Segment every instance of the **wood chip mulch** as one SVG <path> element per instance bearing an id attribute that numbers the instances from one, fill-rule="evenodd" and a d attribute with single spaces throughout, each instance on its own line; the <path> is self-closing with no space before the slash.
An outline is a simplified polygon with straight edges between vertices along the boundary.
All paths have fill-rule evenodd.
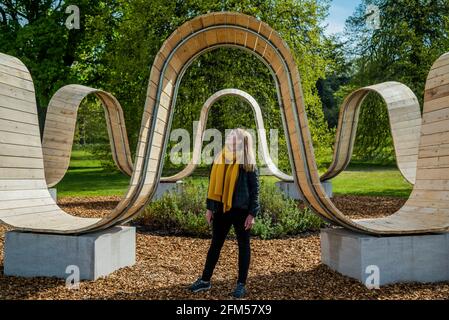
<path id="1" fill-rule="evenodd" d="M 0 299 L 228 299 L 236 279 L 237 261 L 237 246 L 234 240 L 226 241 L 219 263 L 214 274 L 212 291 L 193 295 L 186 290 L 186 286 L 193 282 L 201 272 L 210 240 L 181 237 L 168 237 L 138 232 L 137 237 L 137 262 L 134 266 L 119 270 L 107 277 L 94 281 L 83 281 L 78 290 L 70 290 L 65 287 L 65 281 L 51 278 L 34 278 L 30 279 L 3 276 L 3 246 L 4 234 L 7 228 L 0 226 Z M 248 299 L 445 299 L 449 298 L 449 283 L 433 284 L 403 284 L 386 286 L 378 290 L 370 290 L 356 281 L 332 271 L 320 263 L 320 245 L 318 232 L 288 239 L 274 240 L 252 239 L 252 259 L 248 283 Z M 338 207 L 352 217 L 372 217 L 381 216 L 394 212 L 405 200 L 390 198 L 355 197 L 336 197 L 335 201 Z M 66 198 L 59 201 L 62 207 L 73 214 L 84 216 L 99 216 L 113 208 L 118 201 L 117 197 L 97 197 L 93 198 Z"/>

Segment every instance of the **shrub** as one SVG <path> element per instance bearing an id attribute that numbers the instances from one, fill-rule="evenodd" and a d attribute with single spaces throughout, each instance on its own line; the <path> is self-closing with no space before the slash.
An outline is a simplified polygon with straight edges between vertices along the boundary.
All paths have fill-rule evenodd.
<path id="1" fill-rule="evenodd" d="M 151 203 L 142 214 L 134 222 L 147 230 L 172 234 L 202 237 L 210 237 L 210 229 L 204 217 L 206 210 L 207 179 L 187 179 L 179 193 L 167 193 L 160 199 Z M 317 230 L 325 223 L 308 209 L 301 209 L 296 201 L 285 198 L 283 194 L 276 186 L 261 179 L 260 198 L 261 211 L 256 219 L 255 224 L 252 230 L 252 235 L 265 239 L 271 239 L 297 235 L 304 232 Z"/>

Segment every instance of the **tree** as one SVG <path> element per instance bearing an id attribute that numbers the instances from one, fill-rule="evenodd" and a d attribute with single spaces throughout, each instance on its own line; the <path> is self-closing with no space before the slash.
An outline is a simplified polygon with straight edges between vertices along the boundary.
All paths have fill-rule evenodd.
<path id="1" fill-rule="evenodd" d="M 324 116 L 316 84 L 319 78 L 325 78 L 334 57 L 327 54 L 329 42 L 325 41 L 321 24 L 327 12 L 327 0 L 277 0 L 176 0 L 172 1 L 160 0 L 79 0 L 69 2 L 79 7 L 81 15 L 81 29 L 69 30 L 64 25 L 68 15 L 64 12 L 68 4 L 63 1 L 47 0 L 30 1 L 24 0 L 3 0 L 0 4 L 0 51 L 17 56 L 30 68 L 35 84 L 39 109 L 45 108 L 56 90 L 69 83 L 78 83 L 109 91 L 117 97 L 124 110 L 131 150 L 135 150 L 139 133 L 151 65 L 164 40 L 184 22 L 204 13 L 227 10 L 245 13 L 256 17 L 268 23 L 281 34 L 292 50 L 299 66 L 309 122 L 318 155 L 322 150 L 329 149 L 332 140 Z M 262 107 L 265 115 L 267 128 L 277 128 L 283 138 L 279 106 L 272 77 L 267 68 L 255 57 L 241 50 L 231 49 L 219 49 L 201 56 L 187 71 L 180 86 L 173 124 L 173 128 L 184 128 L 192 133 L 192 121 L 199 119 L 199 110 L 208 97 L 219 90 L 231 87 L 243 89 L 253 95 Z M 227 98 L 218 102 L 210 119 L 210 125 L 222 130 L 238 126 L 254 127 L 254 120 L 249 112 L 250 108 L 237 99 Z M 99 140 L 89 136 L 87 121 L 96 123 L 103 121 L 98 104 L 92 104 L 79 113 L 78 141 L 95 142 Z M 281 154 L 287 159 L 285 141 Z"/>
<path id="2" fill-rule="evenodd" d="M 74 29 L 70 30 L 64 25 L 69 15 L 65 11 L 67 6 L 64 1 L 46 0 L 2 0 L 0 4 L 0 52 L 15 56 L 22 60 L 29 69 L 33 78 L 36 92 L 36 96 L 40 118 L 42 125 L 45 115 L 45 109 L 56 90 L 66 84 L 81 82 L 77 74 L 73 73 L 73 66 L 77 59 L 76 50 L 85 39 L 86 33 L 84 26 L 85 18 L 94 16 L 99 13 L 104 5 L 104 1 L 90 0 L 74 0 L 69 3 L 75 5 L 80 9 L 81 26 L 80 30 Z M 115 1 L 107 1 L 111 4 Z"/>
<path id="3" fill-rule="evenodd" d="M 317 79 L 325 77 L 325 70 L 330 63 L 323 53 L 327 44 L 324 40 L 320 24 L 325 16 L 328 2 L 310 0 L 302 1 L 284 0 L 280 1 L 220 0 L 198 1 L 200 0 L 172 1 L 168 2 L 161 0 L 148 1 L 138 0 L 132 1 L 120 0 L 117 14 L 118 18 L 117 26 L 113 28 L 111 41 L 104 42 L 104 47 L 94 53 L 107 68 L 107 72 L 101 72 L 100 83 L 109 91 L 116 95 L 123 106 L 132 150 L 134 150 L 140 128 L 140 121 L 145 101 L 146 89 L 151 65 L 157 52 L 166 38 L 183 23 L 200 14 L 221 10 L 242 12 L 256 17 L 266 22 L 279 32 L 287 42 L 295 55 L 300 71 L 308 116 L 313 138 L 318 152 L 330 146 L 331 140 L 320 102 L 316 85 Z M 261 105 L 266 115 L 267 127 L 280 129 L 282 137 L 282 126 L 274 83 L 268 69 L 255 57 L 240 50 L 230 49 L 219 49 L 202 56 L 189 68 L 182 81 L 177 102 L 173 128 L 184 128 L 192 133 L 192 121 L 199 119 L 199 110 L 208 97 L 219 90 L 231 87 L 243 89 L 252 94 Z M 225 99 L 218 102 L 210 119 L 210 125 L 221 129 L 238 126 L 245 122 L 249 126 L 254 122 L 248 114 L 249 108 L 236 99 Z M 80 61 L 79 65 L 89 69 L 91 64 Z M 92 28 L 91 35 L 95 34 L 96 25 L 92 23 L 88 28 Z M 241 117 L 241 121 L 236 121 L 235 112 Z M 219 107 L 226 104 L 226 110 Z"/>
<path id="4" fill-rule="evenodd" d="M 336 129 L 338 123 L 339 111 L 341 100 L 335 94 L 342 86 L 346 86 L 350 81 L 351 77 L 351 64 L 345 55 L 345 50 L 344 45 L 338 37 L 333 36 L 326 40 L 327 42 L 326 48 L 329 50 L 326 52 L 327 59 L 331 64 L 326 69 L 325 78 L 320 78 L 317 83 L 318 93 L 322 102 L 324 114 L 330 129 Z"/>
<path id="5" fill-rule="evenodd" d="M 342 88 L 342 92 L 349 91 L 355 87 L 360 87 L 386 81 L 399 81 L 409 86 L 417 96 L 422 106 L 425 81 L 432 63 L 443 53 L 449 50 L 449 2 L 445 0 L 364 0 L 355 13 L 347 22 L 348 52 L 349 56 L 354 57 L 353 63 L 356 71 L 348 87 Z M 355 151 L 358 156 L 365 158 L 386 158 L 392 155 L 392 143 L 385 106 L 375 97 L 369 97 L 361 111 Z M 366 23 L 366 9 L 368 5 L 376 5 L 380 11 L 380 28 L 376 30 L 370 30 Z"/>

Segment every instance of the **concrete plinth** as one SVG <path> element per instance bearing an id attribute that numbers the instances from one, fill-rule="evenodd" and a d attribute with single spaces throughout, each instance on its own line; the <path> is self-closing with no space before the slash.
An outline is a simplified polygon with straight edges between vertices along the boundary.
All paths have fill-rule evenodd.
<path id="1" fill-rule="evenodd" d="M 379 278 L 378 285 L 412 282 L 426 283 L 448 281 L 449 277 L 449 234 L 444 234 L 409 236 L 380 237 L 368 236 L 339 228 L 337 229 L 325 229 L 321 231 L 321 256 L 322 262 L 334 270 L 342 274 L 358 280 L 365 284 L 372 279 L 372 275 L 377 271 Z"/>
<path id="2" fill-rule="evenodd" d="M 281 181 L 277 182 L 276 181 L 276 186 L 288 196 L 289 198 L 297 200 L 304 200 L 303 196 L 300 194 L 294 182 L 290 182 Z M 324 188 L 327 195 L 330 199 L 333 196 L 332 185 L 331 181 L 326 181 L 322 182 L 323 189 Z"/>
<path id="3" fill-rule="evenodd" d="M 121 268 L 135 264 L 136 249 L 136 236 L 134 227 L 117 226 L 100 232 L 76 236 L 29 233 L 12 231 L 6 233 L 4 248 L 4 274 L 9 276 L 34 277 L 38 276 L 64 278 L 70 276 L 66 271 L 68 266 L 76 266 L 79 270 L 80 280 L 94 280 L 100 277 L 105 276 Z"/>
<path id="4" fill-rule="evenodd" d="M 168 192 L 173 192 L 177 193 L 181 191 L 181 189 L 183 186 L 183 181 L 179 181 L 175 182 L 159 182 L 158 186 L 152 200 L 157 200 L 163 197 L 164 194 Z"/>

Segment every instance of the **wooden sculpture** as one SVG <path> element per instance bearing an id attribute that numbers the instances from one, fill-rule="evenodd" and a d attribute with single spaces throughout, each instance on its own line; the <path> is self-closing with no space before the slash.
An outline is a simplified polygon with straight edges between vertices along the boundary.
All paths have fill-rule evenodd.
<path id="1" fill-rule="evenodd" d="M 81 103 L 88 95 L 93 94 L 99 98 L 104 108 L 113 159 L 116 165 L 124 174 L 131 176 L 133 171 L 133 164 L 131 158 L 123 113 L 120 103 L 110 93 L 80 85 L 67 85 L 58 90 L 52 98 L 48 106 L 42 144 L 45 173 L 48 188 L 56 185 L 66 174 L 69 165 L 77 117 L 77 112 Z M 293 181 L 293 177 L 282 173 L 273 162 L 269 154 L 262 114 L 260 107 L 253 97 L 243 91 L 235 89 L 226 89 L 216 93 L 207 100 L 202 109 L 194 149 L 192 160 L 181 172 L 169 177 L 161 177 L 160 182 L 175 182 L 190 176 L 195 169 L 201 154 L 202 137 L 210 108 L 216 101 L 225 96 L 239 96 L 250 104 L 255 114 L 263 158 L 267 164 L 269 170 L 277 177 L 282 180 Z"/>
<path id="2" fill-rule="evenodd" d="M 115 209 L 101 219 L 75 217 L 66 213 L 57 206 L 48 192 L 44 172 L 44 164 L 36 111 L 34 85 L 27 69 L 18 59 L 5 55 L 0 55 L 0 186 L 0 221 L 17 229 L 25 231 L 67 234 L 76 234 L 96 231 L 126 222 L 138 214 L 149 202 L 159 181 L 163 164 L 163 154 L 167 141 L 178 88 L 186 68 L 202 53 L 221 47 L 232 47 L 244 49 L 259 57 L 272 72 L 278 91 L 294 180 L 306 202 L 318 215 L 343 227 L 365 233 L 382 235 L 393 234 L 416 234 L 449 231 L 449 148 L 447 123 L 449 116 L 449 54 L 444 55 L 436 61 L 430 72 L 426 86 L 423 120 L 419 146 L 415 185 L 409 200 L 398 212 L 389 217 L 378 219 L 352 220 L 344 216 L 326 195 L 321 184 L 317 168 L 302 94 L 300 77 L 296 63 L 289 49 L 278 33 L 264 23 L 252 17 L 237 13 L 220 12 L 200 16 L 182 25 L 165 41 L 152 66 L 142 123 L 130 185 L 125 195 Z M 405 97 L 396 91 L 398 87 L 392 84 L 392 88 L 384 88 L 388 94 L 383 97 L 400 110 Z M 399 111 L 392 114 L 398 118 L 397 134 L 409 119 Z M 343 146 L 353 139 L 340 129 L 338 139 Z M 406 142 L 404 147 L 398 146 L 399 150 L 409 149 L 411 145 Z M 107 103 L 106 110 L 114 110 L 114 106 Z M 340 168 L 344 158 L 335 160 Z M 356 115 L 353 104 L 347 108 Z M 55 124 L 55 128 L 63 130 L 62 126 Z M 118 123 L 114 132 L 120 131 Z M 412 121 L 410 129 L 417 125 Z M 66 103 L 61 100 L 61 109 Z M 403 107 L 411 105 L 408 101 Z M 408 151 L 400 154 L 406 156 Z"/>
<path id="3" fill-rule="evenodd" d="M 386 103 L 397 164 L 400 171 L 404 178 L 413 185 L 415 183 L 418 152 L 421 124 L 421 113 L 418 100 L 413 92 L 406 86 L 397 82 L 386 82 L 379 84 L 362 88 L 350 94 L 344 101 L 340 110 L 333 160 L 328 170 L 321 177 L 322 181 L 330 179 L 336 176 L 346 168 L 350 161 L 355 140 L 360 107 L 368 94 L 372 92 L 378 94 Z"/>
<path id="4" fill-rule="evenodd" d="M 224 97 L 229 96 L 235 96 L 240 98 L 247 102 L 251 107 L 254 113 L 256 122 L 259 143 L 261 151 L 261 155 L 266 164 L 269 171 L 278 178 L 285 181 L 293 181 L 293 177 L 286 174 L 279 170 L 273 161 L 269 153 L 262 113 L 260 106 L 252 96 L 242 90 L 234 89 L 225 89 L 215 93 L 206 101 L 201 110 L 195 137 L 192 159 L 183 170 L 173 176 L 161 178 L 161 181 L 166 181 L 173 182 L 181 180 L 191 175 L 200 161 L 202 145 L 203 141 L 202 140 L 210 109 L 215 102 Z"/>
<path id="5" fill-rule="evenodd" d="M 348 96 L 341 107 L 333 160 L 328 170 L 320 177 L 321 181 L 328 180 L 336 176 L 346 168 L 350 161 L 354 144 L 360 108 L 366 96 L 372 92 L 379 94 L 386 102 L 398 166 L 404 178 L 413 185 L 415 181 L 416 167 L 421 121 L 421 117 L 418 100 L 412 91 L 405 85 L 395 82 L 386 82 L 357 90 Z M 49 187 L 56 185 L 65 175 L 69 166 L 78 109 L 83 99 L 91 94 L 96 95 L 101 101 L 104 108 L 113 159 L 117 167 L 126 175 L 131 176 L 133 169 L 123 112 L 120 103 L 110 93 L 80 85 L 67 85 L 58 90 L 52 98 L 47 109 L 47 115 L 42 143 L 44 164 L 46 180 Z M 269 153 L 261 109 L 256 100 L 246 92 L 236 89 L 224 89 L 211 96 L 203 106 L 198 124 L 192 159 L 182 171 L 169 177 L 161 177 L 160 182 L 174 182 L 179 181 L 191 175 L 199 162 L 201 154 L 202 139 L 210 108 L 219 99 L 226 96 L 237 96 L 250 104 L 255 116 L 262 157 L 271 173 L 280 180 L 293 182 L 295 178 L 280 171 L 273 161 Z"/>
<path id="6" fill-rule="evenodd" d="M 346 98 L 340 111 L 338 128 L 334 151 L 334 157 L 330 167 L 319 179 L 323 181 L 333 178 L 346 169 L 350 161 L 355 139 L 360 107 L 368 94 L 372 92 L 379 94 L 385 102 L 387 107 L 398 167 L 405 179 L 413 185 L 415 181 L 416 168 L 421 122 L 421 114 L 418 100 L 413 92 L 406 86 L 397 82 L 386 82 L 357 90 Z M 241 98 L 250 105 L 254 113 L 256 122 L 261 155 L 266 164 L 269 171 L 277 178 L 284 181 L 294 181 L 293 177 L 282 172 L 274 163 L 269 153 L 261 108 L 255 99 L 244 91 L 236 89 L 224 89 L 212 95 L 203 106 L 198 124 L 192 159 L 184 169 L 173 176 L 161 178 L 161 181 L 174 182 L 181 180 L 191 175 L 199 162 L 201 154 L 202 139 L 211 106 L 220 99 L 226 96 L 236 96 Z"/>

